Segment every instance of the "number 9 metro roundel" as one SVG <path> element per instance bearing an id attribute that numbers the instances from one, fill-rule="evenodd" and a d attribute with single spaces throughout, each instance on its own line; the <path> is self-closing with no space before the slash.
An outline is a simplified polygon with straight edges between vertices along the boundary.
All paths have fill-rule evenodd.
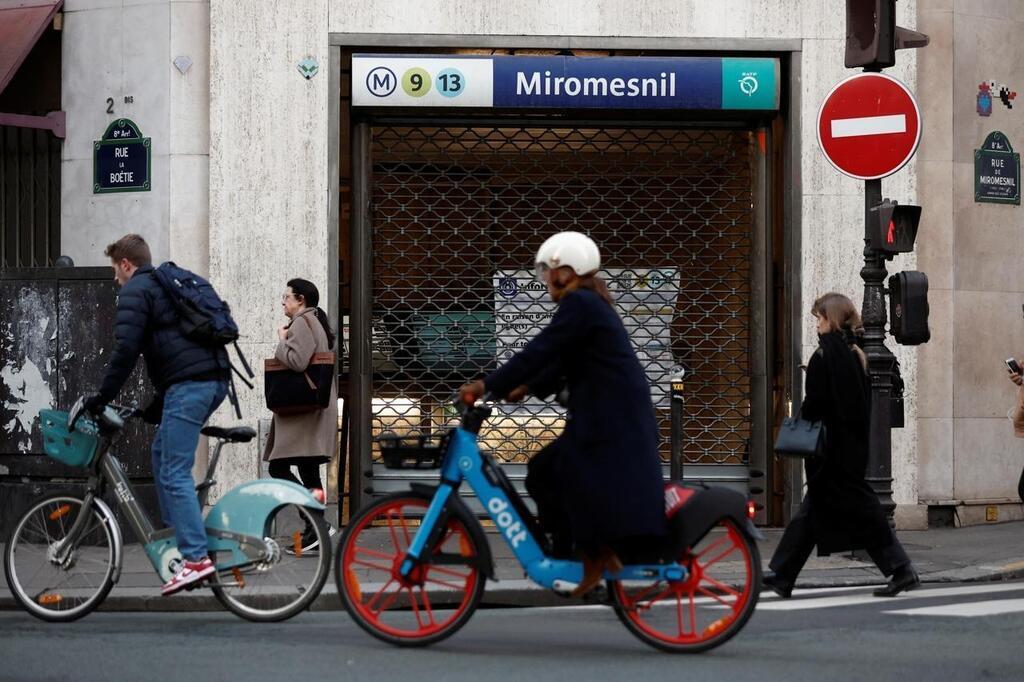
<path id="1" fill-rule="evenodd" d="M 860 73 L 845 79 L 832 88 L 820 107 L 817 122 L 817 133 L 819 145 L 827 160 L 839 171 L 853 178 L 864 180 L 879 179 L 895 173 L 911 159 L 919 144 L 921 132 L 921 115 L 915 97 L 905 84 L 890 76 L 879 73 Z"/>

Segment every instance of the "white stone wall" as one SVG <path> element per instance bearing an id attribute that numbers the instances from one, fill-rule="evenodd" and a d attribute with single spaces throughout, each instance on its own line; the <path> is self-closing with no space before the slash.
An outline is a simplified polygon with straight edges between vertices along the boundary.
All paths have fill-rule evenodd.
<path id="1" fill-rule="evenodd" d="M 210 150 L 210 273 L 222 296 L 230 303 L 244 333 L 241 345 L 258 374 L 256 391 L 241 391 L 245 421 L 254 426 L 258 418 L 270 415 L 264 408 L 262 386 L 262 359 L 272 357 L 277 339 L 276 329 L 284 322 L 279 301 L 288 279 L 300 276 L 316 283 L 321 291 L 321 307 L 328 309 L 336 298 L 328 285 L 328 263 L 338 255 L 329 251 L 329 231 L 338 228 L 328 223 L 328 61 L 326 0 L 280 2 L 211 0 L 211 51 Z M 225 460 L 219 479 L 228 486 L 259 475 L 257 449 L 251 446 L 248 457 L 238 455 Z M 297 63 L 309 55 L 321 62 L 321 73 L 308 81 L 297 71 Z M 235 417 L 223 408 L 217 419 L 233 423 Z"/>
<path id="2" fill-rule="evenodd" d="M 62 251 L 81 265 L 108 265 L 102 253 L 106 245 L 127 232 L 138 232 L 147 239 L 157 260 L 173 259 L 201 273 L 207 271 L 209 108 L 209 14 L 207 1 L 67 0 L 64 7 L 63 56 L 63 107 L 67 114 L 67 133 L 62 156 Z M 99 139 L 111 121 L 124 117 L 132 119 L 152 142 L 151 191 L 93 195 L 93 142 Z M 195 62 L 186 74 L 179 73 L 171 63 L 177 55 L 187 55 Z M 107 97 L 114 99 L 113 114 L 107 114 Z"/>
<path id="3" fill-rule="evenodd" d="M 919 260 L 930 278 L 933 341 L 921 350 L 921 418 L 918 425 L 921 459 L 919 496 L 922 501 L 939 504 L 1017 502 L 1016 486 L 1024 459 L 1024 442 L 1014 438 L 1006 413 L 1014 401 L 1016 389 L 1007 379 L 1002 360 L 1008 356 L 1024 357 L 1024 323 L 1020 314 L 1024 296 L 1024 244 L 1020 229 L 1024 219 L 1021 206 L 974 202 L 974 154 L 989 133 L 1000 130 L 1019 153 L 1024 147 L 1024 119 L 1015 99 L 1012 110 L 995 100 L 989 117 L 980 116 L 975 109 L 979 83 L 994 80 L 1020 92 L 1024 58 L 1020 37 L 1024 24 L 1020 2 L 989 1 L 919 0 L 920 25 L 932 38 L 932 45 L 920 56 L 921 87 L 930 93 L 924 112 L 931 126 L 925 129 L 919 159 L 924 240 L 919 250 Z M 961 521 L 981 513 L 962 510 L 957 512 Z"/>
<path id="4" fill-rule="evenodd" d="M 838 26 L 842 33 L 843 2 L 832 0 L 648 0 L 640 4 L 626 0 L 566 0 L 556 3 L 545 0 L 521 0 L 515 3 L 496 0 L 423 0 L 414 4 L 401 0 L 378 0 L 371 2 L 347 0 L 330 0 L 329 29 L 331 33 L 357 33 L 564 36 L 719 38 L 817 38 Z M 915 2 L 900 2 L 912 8 Z"/>

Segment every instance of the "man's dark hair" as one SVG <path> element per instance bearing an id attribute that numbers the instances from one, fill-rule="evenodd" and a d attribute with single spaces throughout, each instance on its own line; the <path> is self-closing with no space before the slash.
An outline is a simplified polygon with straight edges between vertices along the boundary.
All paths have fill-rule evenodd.
<path id="1" fill-rule="evenodd" d="M 115 262 L 119 262 L 123 259 L 128 259 L 136 268 L 145 265 L 150 265 L 152 261 L 150 249 L 144 238 L 137 234 L 128 234 L 106 247 L 104 254 Z"/>

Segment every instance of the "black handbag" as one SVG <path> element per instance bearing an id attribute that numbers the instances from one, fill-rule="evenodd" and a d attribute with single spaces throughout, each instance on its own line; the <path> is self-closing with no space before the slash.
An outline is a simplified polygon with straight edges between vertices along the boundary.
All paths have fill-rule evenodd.
<path id="1" fill-rule="evenodd" d="M 823 455 L 826 441 L 826 429 L 821 421 L 814 422 L 797 417 L 787 417 L 782 421 L 774 446 L 774 450 L 777 454 L 790 457 L 803 458 Z"/>
<path id="2" fill-rule="evenodd" d="M 335 353 L 315 353 L 305 371 L 299 372 L 294 371 L 276 359 L 265 360 L 265 371 L 264 378 L 266 407 L 278 415 L 300 414 L 325 409 L 330 403 L 331 390 L 335 372 Z"/>
<path id="3" fill-rule="evenodd" d="M 330 403 L 331 392 L 336 370 L 336 358 L 333 352 L 313 353 L 305 371 L 298 373 L 276 359 L 268 359 L 264 361 L 264 377 L 266 407 L 276 414 L 283 415 L 301 414 L 325 409 Z"/>

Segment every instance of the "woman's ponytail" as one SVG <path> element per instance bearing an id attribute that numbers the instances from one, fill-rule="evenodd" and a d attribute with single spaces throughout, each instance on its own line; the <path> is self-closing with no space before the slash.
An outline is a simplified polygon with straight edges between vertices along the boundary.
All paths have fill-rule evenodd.
<path id="1" fill-rule="evenodd" d="M 330 327 L 327 315 L 320 307 L 315 307 L 315 313 L 317 318 L 321 324 L 327 337 L 329 349 L 333 349 L 336 341 L 336 337 Z"/>
<path id="2" fill-rule="evenodd" d="M 572 291 L 578 289 L 587 289 L 595 293 L 606 303 L 614 309 L 614 305 L 612 297 L 607 285 L 604 281 L 602 277 L 596 274 L 587 274 L 589 275 L 580 276 L 575 279 L 568 285 L 563 288 L 567 291 Z"/>

